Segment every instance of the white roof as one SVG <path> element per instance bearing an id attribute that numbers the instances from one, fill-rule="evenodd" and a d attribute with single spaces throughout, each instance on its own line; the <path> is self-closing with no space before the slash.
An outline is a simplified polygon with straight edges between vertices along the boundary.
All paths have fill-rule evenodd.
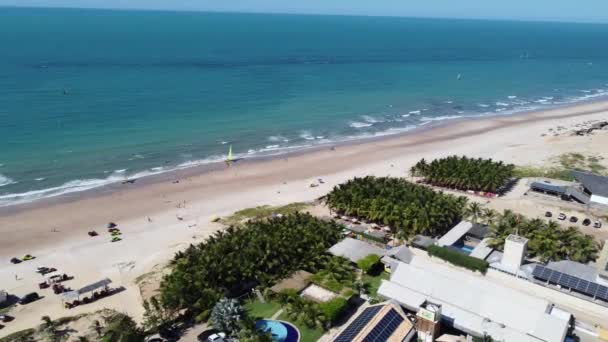
<path id="1" fill-rule="evenodd" d="M 488 246 L 489 238 L 484 238 L 484 239 L 480 241 L 478 245 L 472 251 L 469 256 L 484 260 L 488 257 L 493 250 L 492 248 Z"/>
<path id="2" fill-rule="evenodd" d="M 438 240 L 437 244 L 442 247 L 446 246 L 450 246 L 457 242 L 463 236 L 473 227 L 473 223 L 466 221 L 461 221 L 449 231 Z"/>
<path id="3" fill-rule="evenodd" d="M 344 257 L 356 263 L 358 261 L 371 254 L 377 255 L 381 257 L 386 254 L 387 250 L 376 246 L 367 242 L 351 238 L 345 238 L 345 239 L 332 246 L 329 250 L 331 254 Z"/>
<path id="4" fill-rule="evenodd" d="M 382 282 L 378 292 L 382 296 L 394 299 L 410 309 L 419 307 L 422 298 L 442 305 L 442 315 L 453 319 L 455 327 L 469 333 L 481 335 L 485 332 L 491 335 L 494 339 L 509 342 L 543 341 L 552 342 L 562 342 L 568 329 L 568 321 L 547 313 L 550 309 L 550 303 L 546 301 L 494 283 L 483 278 L 420 258 L 414 258 L 411 264 L 400 263 L 392 272 L 391 280 Z"/>

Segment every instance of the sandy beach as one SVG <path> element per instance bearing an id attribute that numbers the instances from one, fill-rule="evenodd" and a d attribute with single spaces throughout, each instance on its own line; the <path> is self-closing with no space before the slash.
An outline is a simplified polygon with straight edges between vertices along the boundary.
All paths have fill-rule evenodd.
<path id="1" fill-rule="evenodd" d="M 608 120 L 608 102 L 597 102 L 569 107 L 517 115 L 455 121 L 439 127 L 373 141 L 330 147 L 282 158 L 220 166 L 205 172 L 195 169 L 164 175 L 156 181 L 143 181 L 139 184 L 116 186 L 110 191 L 98 191 L 95 195 L 67 201 L 57 198 L 29 206 L 0 208 L 0 288 L 18 296 L 37 290 L 37 283 L 43 279 L 34 270 L 39 266 L 52 266 L 76 278 L 66 284 L 75 289 L 108 276 L 116 287 L 123 286 L 125 291 L 94 303 L 70 310 L 62 308 L 60 298 L 45 290 L 45 298 L 26 306 L 19 306 L 13 311 L 17 319 L 0 332 L 0 336 L 38 324 L 43 314 L 55 318 L 93 311 L 106 307 L 129 313 L 140 320 L 143 312 L 137 278 L 165 264 L 177 250 L 201 240 L 222 226 L 211 222 L 212 217 L 227 215 L 240 209 L 262 205 L 276 205 L 313 200 L 325 194 L 335 185 L 355 176 L 374 175 L 404 176 L 411 165 L 423 157 L 428 160 L 452 154 L 491 158 L 520 165 L 548 165 L 561 153 L 576 152 L 598 155 L 608 159 L 608 131 L 604 130 L 587 136 L 555 135 L 548 130 L 558 126 L 569 127 L 594 120 Z M 112 243 L 104 226 L 110 221 L 118 223 L 123 233 L 123 241 Z M 27 253 L 37 256 L 35 260 L 13 265 L 9 262 L 11 257 L 21 257 Z M 313 188 L 308 186 L 320 177 L 325 183 Z M 86 234 L 95 229 L 101 236 L 90 237 Z"/>

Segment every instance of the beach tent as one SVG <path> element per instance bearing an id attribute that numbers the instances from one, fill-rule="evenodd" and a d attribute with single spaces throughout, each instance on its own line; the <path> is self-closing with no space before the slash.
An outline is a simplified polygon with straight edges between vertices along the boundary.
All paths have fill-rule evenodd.
<path id="1" fill-rule="evenodd" d="M 62 296 L 63 301 L 69 301 L 78 300 L 81 295 L 92 292 L 96 290 L 105 288 L 113 282 L 110 279 L 106 278 L 76 290 L 63 293 Z"/>

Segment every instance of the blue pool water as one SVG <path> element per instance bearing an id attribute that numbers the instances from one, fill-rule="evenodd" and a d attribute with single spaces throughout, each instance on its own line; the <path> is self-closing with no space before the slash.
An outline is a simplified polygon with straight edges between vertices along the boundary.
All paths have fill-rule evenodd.
<path id="1" fill-rule="evenodd" d="M 284 323 L 279 321 L 271 320 L 261 320 L 256 323 L 256 328 L 265 332 L 270 332 L 272 336 L 273 341 L 282 342 L 295 342 L 299 341 L 299 333 L 296 328 L 289 324 Z"/>

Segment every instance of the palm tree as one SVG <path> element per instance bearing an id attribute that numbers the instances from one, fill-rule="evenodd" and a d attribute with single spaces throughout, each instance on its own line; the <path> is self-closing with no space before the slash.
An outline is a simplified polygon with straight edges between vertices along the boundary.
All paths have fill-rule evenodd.
<path id="1" fill-rule="evenodd" d="M 57 341 L 57 342 L 61 340 L 61 336 L 56 328 L 56 324 L 52 321 L 50 317 L 45 315 L 41 317 L 42 323 L 41 325 L 41 329 L 47 337 L 49 341 L 53 342 Z"/>
<path id="2" fill-rule="evenodd" d="M 112 342 L 121 342 L 140 341 L 145 337 L 142 331 L 131 317 L 122 313 L 113 312 L 113 313 L 104 316 L 105 326 L 102 339 L 103 341 Z"/>
<path id="3" fill-rule="evenodd" d="M 476 224 L 483 215 L 483 212 L 481 207 L 479 203 L 475 202 L 471 202 L 464 210 L 464 217 L 465 217 L 470 220 L 474 223 Z"/>
<path id="4" fill-rule="evenodd" d="M 482 218 L 484 222 L 488 225 L 492 225 L 496 219 L 497 218 L 497 214 L 495 210 L 488 208 L 484 208 L 482 214 Z"/>
<path id="5" fill-rule="evenodd" d="M 100 338 L 102 336 L 103 328 L 99 320 L 94 320 L 89 327 L 89 330 L 96 334 L 97 337 Z"/>

